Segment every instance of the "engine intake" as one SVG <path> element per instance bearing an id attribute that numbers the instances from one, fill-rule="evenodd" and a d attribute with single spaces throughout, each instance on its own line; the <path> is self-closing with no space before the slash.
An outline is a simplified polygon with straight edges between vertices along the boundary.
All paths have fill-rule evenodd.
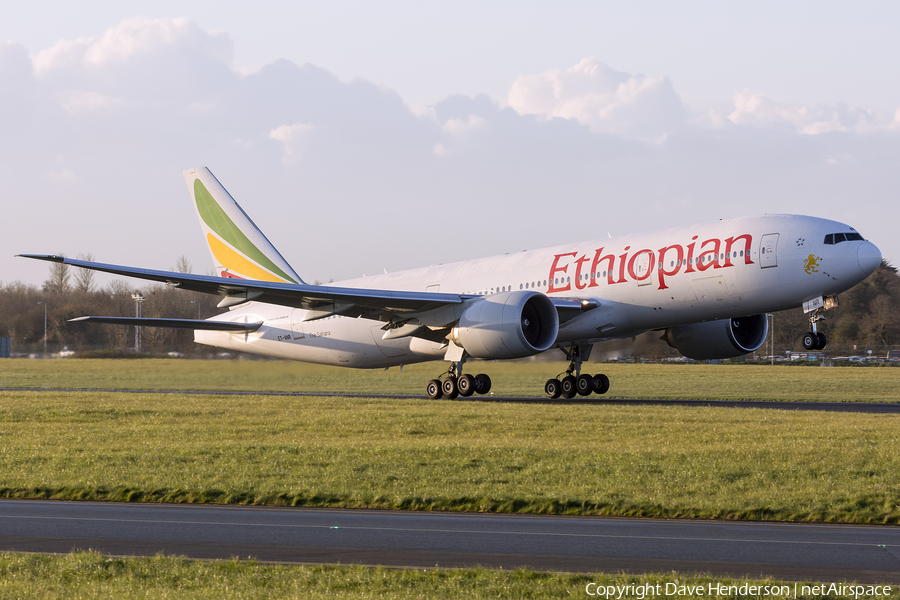
<path id="1" fill-rule="evenodd" d="M 456 327 L 451 331 L 451 339 L 473 357 L 487 359 L 499 359 L 527 357 L 549 349 L 556 340 L 559 328 L 559 319 L 555 306 L 546 295 L 533 291 L 514 291 L 488 296 L 475 302 L 463 312 Z"/>
<path id="2" fill-rule="evenodd" d="M 698 360 L 717 359 L 738 357 L 758 349 L 765 341 L 768 331 L 768 321 L 765 313 L 747 316 L 679 326 L 667 329 L 662 338 L 672 347 L 688 358 Z"/>

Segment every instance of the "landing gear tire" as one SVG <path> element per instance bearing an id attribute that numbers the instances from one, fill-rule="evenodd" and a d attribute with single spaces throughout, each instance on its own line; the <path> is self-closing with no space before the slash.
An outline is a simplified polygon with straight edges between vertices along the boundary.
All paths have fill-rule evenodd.
<path id="1" fill-rule="evenodd" d="M 457 398 L 459 394 L 459 390 L 456 378 L 452 376 L 448 376 L 443 382 L 441 386 L 442 388 L 443 396 L 449 400 L 453 400 Z"/>
<path id="2" fill-rule="evenodd" d="M 576 379 L 576 393 L 582 396 L 589 396 L 593 391 L 593 376 L 586 374 L 581 374 Z"/>
<path id="3" fill-rule="evenodd" d="M 485 374 L 479 374 L 475 376 L 475 391 L 479 394 L 486 394 L 490 391 L 491 387 L 491 381 L 490 377 Z"/>
<path id="4" fill-rule="evenodd" d="M 816 341 L 815 350 L 822 350 L 826 347 L 827 339 L 825 335 L 820 332 L 816 332 Z"/>
<path id="5" fill-rule="evenodd" d="M 428 382 L 426 386 L 426 392 L 427 396 L 431 399 L 439 399 L 443 397 L 442 385 L 440 381 L 436 379 L 433 379 Z"/>
<path id="6" fill-rule="evenodd" d="M 572 399 L 576 394 L 576 378 L 570 375 L 566 375 L 560 382 L 561 388 L 561 395 L 563 398 Z"/>
<path id="7" fill-rule="evenodd" d="M 544 390 L 546 395 L 551 399 L 556 399 L 560 397 L 561 391 L 561 382 L 557 379 L 553 378 L 548 380 L 545 384 Z"/>
<path id="8" fill-rule="evenodd" d="M 459 377 L 456 383 L 459 394 L 464 397 L 470 397 L 477 389 L 477 385 L 476 378 L 471 375 L 466 374 Z"/>
<path id="9" fill-rule="evenodd" d="M 599 374 L 594 376 L 592 380 L 593 386 L 593 392 L 601 395 L 606 393 L 609 389 L 610 383 L 609 378 L 603 374 Z"/>
<path id="10" fill-rule="evenodd" d="M 812 332 L 808 332 L 803 336 L 802 341 L 803 348 L 807 350 L 815 350 L 818 343 L 818 335 Z"/>

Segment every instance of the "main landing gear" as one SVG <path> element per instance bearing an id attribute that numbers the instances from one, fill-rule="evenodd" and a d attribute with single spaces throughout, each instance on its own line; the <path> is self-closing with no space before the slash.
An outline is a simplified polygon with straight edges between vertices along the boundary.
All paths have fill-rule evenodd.
<path id="1" fill-rule="evenodd" d="M 822 333 L 817 331 L 816 323 L 820 320 L 825 320 L 825 317 L 820 314 L 820 309 L 816 309 L 810 313 L 809 320 L 811 330 L 803 336 L 802 343 L 803 347 L 807 350 L 821 350 L 825 348 L 827 341 L 826 336 Z"/>
<path id="2" fill-rule="evenodd" d="M 426 393 L 429 398 L 434 399 L 446 398 L 452 400 L 459 396 L 468 397 L 475 393 L 486 394 L 491 390 L 491 380 L 487 374 L 479 374 L 474 376 L 467 374 L 462 374 L 463 361 L 452 362 L 447 373 L 437 379 L 430 380 L 426 386 Z"/>
<path id="3" fill-rule="evenodd" d="M 570 362 L 569 368 L 565 372 L 565 376 L 550 379 L 546 382 L 544 390 L 548 398 L 555 399 L 560 397 L 571 399 L 576 395 L 587 396 L 593 393 L 604 394 L 608 391 L 610 384 L 609 378 L 605 375 L 601 374 L 593 376 L 580 373 L 582 361 L 587 359 L 590 353 L 591 345 L 575 345 L 567 349 L 561 348 Z"/>

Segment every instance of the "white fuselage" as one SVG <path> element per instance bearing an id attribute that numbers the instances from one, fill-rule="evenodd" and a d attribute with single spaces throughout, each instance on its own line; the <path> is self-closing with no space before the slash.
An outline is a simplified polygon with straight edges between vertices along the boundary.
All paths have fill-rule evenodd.
<path id="1" fill-rule="evenodd" d="M 856 240 L 825 244 L 826 234 L 854 232 L 850 226 L 824 219 L 792 215 L 762 215 L 554 247 L 337 282 L 334 286 L 374 289 L 488 295 L 517 290 L 533 290 L 554 297 L 571 297 L 596 301 L 600 306 L 560 325 L 557 344 L 592 343 L 628 337 L 650 330 L 800 307 L 803 302 L 845 291 L 866 277 L 880 261 L 880 254 L 872 243 Z M 233 321 L 264 321 L 263 326 L 251 334 L 195 331 L 197 343 L 306 362 L 366 368 L 391 366 L 444 358 L 443 345 L 414 337 L 382 340 L 384 322 L 338 316 L 303 322 L 306 310 L 249 302 L 213 319 Z"/>

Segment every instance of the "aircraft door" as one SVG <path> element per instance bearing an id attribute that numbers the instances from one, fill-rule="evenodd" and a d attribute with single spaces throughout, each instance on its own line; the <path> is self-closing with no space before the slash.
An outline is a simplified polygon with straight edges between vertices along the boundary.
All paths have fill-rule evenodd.
<path id="1" fill-rule="evenodd" d="M 636 276 L 638 286 L 644 286 L 650 284 L 652 279 L 649 273 L 651 266 L 651 253 L 647 252 L 642 252 L 635 257 L 634 268 L 634 272 Z"/>
<path id="2" fill-rule="evenodd" d="M 777 267 L 777 246 L 779 234 L 777 233 L 763 235 L 760 242 L 759 251 L 759 260 L 760 268 Z"/>

